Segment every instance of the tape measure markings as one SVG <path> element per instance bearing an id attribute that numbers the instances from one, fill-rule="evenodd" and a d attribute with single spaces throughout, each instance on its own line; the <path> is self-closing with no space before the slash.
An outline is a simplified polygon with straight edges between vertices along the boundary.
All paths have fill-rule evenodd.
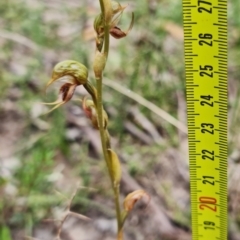
<path id="1" fill-rule="evenodd" d="M 227 0 L 183 0 L 184 39 L 187 98 L 189 145 L 191 196 L 192 222 L 193 240 L 227 240 Z"/>

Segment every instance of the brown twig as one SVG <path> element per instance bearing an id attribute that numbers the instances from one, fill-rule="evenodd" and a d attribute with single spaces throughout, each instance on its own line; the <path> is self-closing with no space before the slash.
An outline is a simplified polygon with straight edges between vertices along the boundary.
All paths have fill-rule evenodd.
<path id="1" fill-rule="evenodd" d="M 91 219 L 85 216 L 71 211 L 70 209 L 75 196 L 76 196 L 77 190 L 78 192 L 79 187 L 77 187 L 74 191 L 70 198 L 67 206 L 66 209 L 64 216 L 60 221 L 60 225 L 59 225 L 57 233 L 56 240 L 61 240 L 61 236 L 60 236 L 61 234 L 64 222 L 66 221 L 70 214 L 71 215 L 72 215 L 79 218 L 85 220 L 89 220 L 87 221 L 91 220 Z"/>

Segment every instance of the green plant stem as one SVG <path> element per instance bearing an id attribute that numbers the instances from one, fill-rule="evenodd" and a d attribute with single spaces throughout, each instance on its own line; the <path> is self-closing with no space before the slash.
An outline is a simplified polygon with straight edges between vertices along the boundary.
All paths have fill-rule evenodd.
<path id="1" fill-rule="evenodd" d="M 107 164 L 109 170 L 110 166 L 110 163 L 108 154 L 107 150 L 106 141 L 107 139 L 105 138 L 106 136 L 104 127 L 103 122 L 103 112 L 102 95 L 102 77 L 100 78 L 96 78 L 97 94 L 97 99 L 98 97 L 97 104 L 97 112 L 98 118 L 99 130 L 101 139 L 103 154 Z M 111 179 L 112 181 L 112 176 Z"/>
<path id="2" fill-rule="evenodd" d="M 104 13 L 105 13 L 103 0 L 99 0 L 102 14 L 104 15 Z"/>
<path id="3" fill-rule="evenodd" d="M 104 25 L 104 53 L 106 56 L 106 62 L 107 60 L 107 59 L 109 51 L 109 43 L 110 41 L 109 36 L 110 26 L 110 22 L 105 22 Z M 103 0 L 99 0 L 101 8 L 101 11 L 103 15 L 104 17 L 105 15 L 104 1 Z"/>
<path id="4" fill-rule="evenodd" d="M 110 145 L 110 140 L 105 137 L 108 136 L 105 131 L 103 124 L 103 120 L 102 95 L 102 78 L 98 78 L 97 80 L 96 78 L 97 84 L 98 102 L 97 106 L 97 110 L 99 122 L 99 128 L 102 146 L 102 148 L 104 156 L 108 169 L 114 193 L 114 197 L 116 210 L 117 219 L 118 227 L 118 235 L 121 236 L 122 236 L 122 234 L 120 235 L 119 234 L 121 231 L 121 225 L 122 227 L 121 220 L 121 212 L 119 200 L 119 185 L 117 185 L 115 184 L 111 175 L 111 170 L 110 172 L 111 167 L 110 164 L 111 164 L 107 150 L 107 144 L 105 143 L 109 143 Z M 122 240 L 123 239 L 118 237 L 118 240 Z"/>
<path id="5" fill-rule="evenodd" d="M 91 96 L 95 105 L 97 106 L 97 93 L 95 88 L 88 82 L 82 86 L 84 86 L 84 87 L 88 92 Z"/>
<path id="6" fill-rule="evenodd" d="M 123 229 L 119 229 L 121 230 L 118 230 L 117 240 L 122 240 L 123 238 Z"/>
<path id="7" fill-rule="evenodd" d="M 109 35 L 110 27 L 108 23 L 106 26 L 105 24 L 104 39 L 104 53 L 106 57 L 106 63 L 107 61 L 109 50 L 110 37 Z"/>
<path id="8" fill-rule="evenodd" d="M 115 200 L 116 212 L 117 217 L 118 231 L 118 240 L 122 240 L 122 235 L 121 233 L 121 238 L 119 238 L 119 235 L 122 231 L 122 225 L 121 212 L 119 200 L 119 184 L 117 184 L 117 185 L 113 183 L 114 195 Z"/>
<path id="9" fill-rule="evenodd" d="M 101 73 L 101 77 L 96 77 L 97 95 L 97 110 L 99 129 L 101 140 L 103 153 L 107 166 L 114 194 L 114 198 L 116 211 L 118 228 L 118 235 L 117 240 L 121 240 L 123 239 L 122 235 L 121 214 L 121 210 L 119 200 L 119 184 L 115 184 L 114 181 L 113 177 L 111 173 L 111 162 L 108 153 L 107 149 L 110 147 L 110 138 L 108 132 L 104 127 L 103 112 L 102 91 L 102 75 Z M 104 31 L 104 46 L 103 53 L 104 53 L 106 57 L 106 61 L 107 61 L 107 56 L 108 58 L 110 38 L 109 40 L 110 23 L 105 22 Z M 99 0 L 102 12 L 103 16 L 104 14 L 104 7 L 103 0 Z M 102 71 L 104 70 L 103 68 Z"/>

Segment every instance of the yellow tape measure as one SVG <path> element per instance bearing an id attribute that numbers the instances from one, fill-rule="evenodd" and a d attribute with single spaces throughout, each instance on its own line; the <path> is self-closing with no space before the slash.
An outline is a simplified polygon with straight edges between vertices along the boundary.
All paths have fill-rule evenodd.
<path id="1" fill-rule="evenodd" d="M 192 218 L 192 230 L 193 240 L 227 240 L 227 0 L 183 0 L 184 36 L 186 80 L 188 120 L 189 156 L 190 160 L 191 202 Z"/>

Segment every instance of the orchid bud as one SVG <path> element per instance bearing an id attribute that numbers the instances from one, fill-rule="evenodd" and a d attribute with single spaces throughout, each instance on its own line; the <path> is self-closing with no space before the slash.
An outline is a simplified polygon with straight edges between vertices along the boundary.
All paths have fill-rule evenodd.
<path id="1" fill-rule="evenodd" d="M 108 149 L 108 153 L 110 160 L 110 173 L 114 182 L 115 185 L 118 185 L 120 183 L 122 171 L 121 172 L 121 167 L 119 159 L 117 155 L 112 149 Z"/>
<path id="2" fill-rule="evenodd" d="M 86 97 L 85 96 L 82 102 L 82 106 L 86 116 L 91 120 L 93 127 L 96 127 L 94 128 L 99 129 L 98 119 L 97 110 L 95 106 L 93 101 L 91 100 L 86 99 Z M 104 128 L 106 128 L 108 123 L 108 118 L 107 114 L 103 109 Z"/>
<path id="3" fill-rule="evenodd" d="M 133 192 L 129 194 L 128 194 L 124 201 L 124 207 L 125 211 L 129 212 L 130 211 L 131 211 L 137 201 L 143 197 L 147 197 L 148 199 L 148 203 L 150 199 L 150 196 L 143 190 L 137 190 Z"/>
<path id="4" fill-rule="evenodd" d="M 91 121 L 94 128 L 99 129 L 98 122 L 97 111 L 95 106 L 92 100 L 83 100 L 83 108 L 86 115 Z"/>
<path id="5" fill-rule="evenodd" d="M 102 73 L 105 67 L 106 62 L 106 58 L 105 54 L 101 53 L 102 52 L 97 51 L 95 55 L 93 66 L 93 69 L 96 77 L 99 78 L 102 76 Z"/>

